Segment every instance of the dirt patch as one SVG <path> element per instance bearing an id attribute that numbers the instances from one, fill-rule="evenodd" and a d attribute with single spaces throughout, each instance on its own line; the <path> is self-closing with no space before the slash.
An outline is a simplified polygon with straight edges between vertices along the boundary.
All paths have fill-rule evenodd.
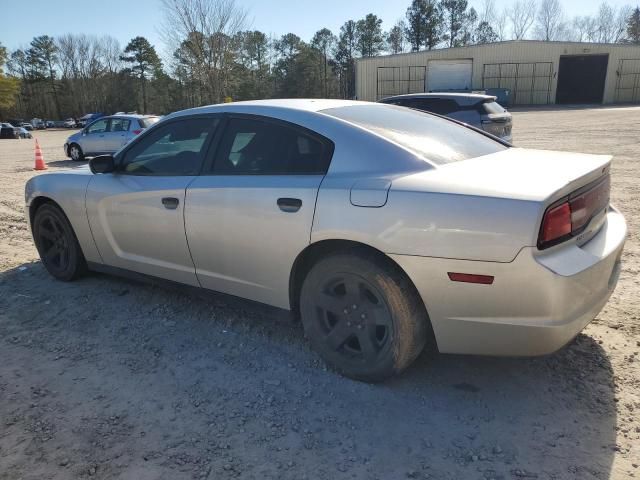
<path id="1" fill-rule="evenodd" d="M 603 312 L 575 341 L 553 356 L 531 359 L 506 359 L 423 355 L 405 375 L 377 387 L 351 381 L 328 371 L 304 341 L 301 327 L 280 311 L 211 293 L 146 285 L 97 274 L 70 284 L 53 281 L 41 267 L 23 218 L 23 184 L 33 174 L 33 142 L 0 140 L 0 465 L 0 479 L 133 478 L 137 479 L 230 478 L 262 479 L 419 478 L 448 479 L 624 479 L 639 475 L 640 343 L 640 198 L 639 194 L 640 108 L 516 112 L 514 138 L 519 146 L 614 154 L 613 202 L 626 214 L 630 229 L 619 286 Z M 51 170 L 73 165 L 61 152 L 67 132 L 36 132 Z"/>

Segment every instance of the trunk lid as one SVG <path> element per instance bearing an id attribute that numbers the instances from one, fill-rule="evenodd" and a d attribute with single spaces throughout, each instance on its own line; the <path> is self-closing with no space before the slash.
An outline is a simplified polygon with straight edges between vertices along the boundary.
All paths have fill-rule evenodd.
<path id="1" fill-rule="evenodd" d="M 609 173 L 611 156 L 517 148 L 510 148 L 496 153 L 440 166 L 432 170 L 418 173 L 394 180 L 392 190 L 410 190 L 504 198 L 541 202 L 548 205 L 561 198 Z"/>

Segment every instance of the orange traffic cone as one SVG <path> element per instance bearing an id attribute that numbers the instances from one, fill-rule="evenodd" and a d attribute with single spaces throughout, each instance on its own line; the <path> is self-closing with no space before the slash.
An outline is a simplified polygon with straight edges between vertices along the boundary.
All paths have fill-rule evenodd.
<path id="1" fill-rule="evenodd" d="M 48 168 L 45 163 L 44 160 L 41 148 L 40 147 L 37 138 L 35 141 L 35 165 L 34 170 L 45 170 Z"/>

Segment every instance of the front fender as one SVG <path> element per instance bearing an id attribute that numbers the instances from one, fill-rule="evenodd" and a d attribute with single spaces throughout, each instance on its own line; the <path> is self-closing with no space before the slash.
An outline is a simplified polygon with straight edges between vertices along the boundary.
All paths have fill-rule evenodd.
<path id="1" fill-rule="evenodd" d="M 25 185 L 25 212 L 29 228 L 31 228 L 31 219 L 34 212 L 31 207 L 36 208 L 42 201 L 52 201 L 60 207 L 67 217 L 75 233 L 86 260 L 90 262 L 103 263 L 96 246 L 88 222 L 85 203 L 86 191 L 93 176 L 80 168 L 77 172 L 73 170 L 65 172 L 41 174 L 31 178 Z"/>

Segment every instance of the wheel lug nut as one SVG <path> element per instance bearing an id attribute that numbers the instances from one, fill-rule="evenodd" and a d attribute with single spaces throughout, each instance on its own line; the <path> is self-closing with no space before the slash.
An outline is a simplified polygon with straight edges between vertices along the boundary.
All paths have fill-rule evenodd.
<path id="1" fill-rule="evenodd" d="M 346 308 L 342 311 L 346 314 L 348 314 L 349 310 Z"/>
<path id="2" fill-rule="evenodd" d="M 352 326 L 352 323 L 351 322 L 347 322 L 347 326 L 350 327 Z"/>
<path id="3" fill-rule="evenodd" d="M 364 319 L 362 320 L 366 319 L 366 314 L 362 313 L 364 314 L 361 314 L 361 319 Z"/>
<path id="4" fill-rule="evenodd" d="M 356 310 L 358 308 L 356 304 L 353 304 L 352 307 L 353 310 Z"/>

